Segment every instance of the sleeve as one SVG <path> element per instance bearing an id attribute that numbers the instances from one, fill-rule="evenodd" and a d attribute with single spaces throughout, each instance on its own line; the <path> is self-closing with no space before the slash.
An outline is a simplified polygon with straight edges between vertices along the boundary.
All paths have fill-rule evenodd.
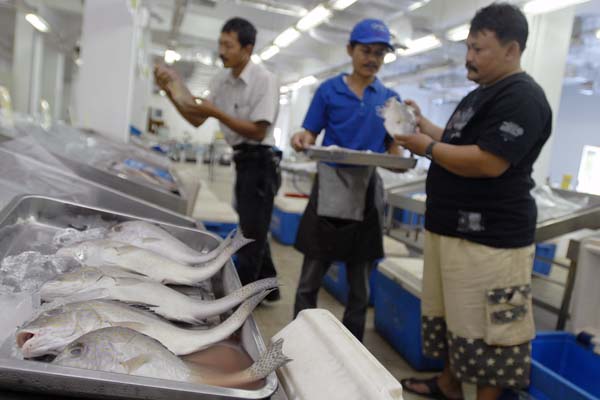
<path id="1" fill-rule="evenodd" d="M 531 150 L 539 140 L 543 137 L 545 129 L 548 123 L 548 114 L 540 103 L 531 95 L 524 94 L 522 90 L 531 90 L 526 88 L 517 92 L 512 91 L 507 93 L 493 103 L 492 108 L 488 113 L 485 123 L 482 128 L 477 144 L 481 149 L 496 155 L 508 161 L 513 165 L 518 164 Z"/>
<path id="2" fill-rule="evenodd" d="M 264 89 L 259 93 L 258 97 L 255 101 L 250 112 L 249 119 L 254 122 L 263 121 L 267 122 L 270 124 L 274 124 L 278 112 L 279 100 L 279 87 L 277 78 L 271 74 L 264 75 L 264 84 L 260 86 Z"/>
<path id="3" fill-rule="evenodd" d="M 327 122 L 327 102 L 325 96 L 325 90 L 322 84 L 317 90 L 314 95 L 302 125 L 304 129 L 318 135 L 325 127 Z"/>

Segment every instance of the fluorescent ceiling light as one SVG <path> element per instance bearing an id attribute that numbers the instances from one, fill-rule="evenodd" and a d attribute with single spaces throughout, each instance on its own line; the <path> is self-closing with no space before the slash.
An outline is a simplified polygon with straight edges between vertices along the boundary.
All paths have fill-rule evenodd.
<path id="1" fill-rule="evenodd" d="M 289 93 L 287 92 L 291 91 L 291 88 L 289 86 L 285 85 L 280 87 L 280 93 L 282 94 Z"/>
<path id="2" fill-rule="evenodd" d="M 262 60 L 259 55 L 255 54 L 252 54 L 251 59 L 255 64 L 259 64 L 263 61 Z"/>
<path id="3" fill-rule="evenodd" d="M 523 9 L 525 13 L 532 15 L 550 12 L 558 10 L 567 7 L 587 2 L 590 0 L 534 0 L 530 1 L 524 5 Z"/>
<path id="4" fill-rule="evenodd" d="M 44 33 L 49 31 L 49 24 L 41 17 L 36 14 L 30 13 L 25 16 L 25 18 L 33 27 L 39 31 Z"/>
<path id="5" fill-rule="evenodd" d="M 580 92 L 580 94 L 587 96 L 592 96 L 594 95 L 594 91 L 591 89 L 581 89 Z"/>
<path id="6" fill-rule="evenodd" d="M 334 9 L 335 10 L 343 10 L 345 9 L 356 2 L 358 0 L 334 0 L 330 7 Z"/>
<path id="7" fill-rule="evenodd" d="M 260 58 L 264 61 L 265 61 L 271 58 L 275 55 L 280 51 L 279 47 L 275 46 L 276 45 L 271 45 L 260 54 Z"/>
<path id="8" fill-rule="evenodd" d="M 326 8 L 321 4 L 316 7 L 298 21 L 296 28 L 301 31 L 306 31 L 311 29 L 320 24 L 326 20 L 331 16 L 331 11 Z"/>
<path id="9" fill-rule="evenodd" d="M 418 9 L 424 6 L 430 2 L 430 0 L 424 0 L 420 1 L 417 1 L 410 5 L 408 8 L 409 11 L 413 11 Z"/>
<path id="10" fill-rule="evenodd" d="M 290 27 L 277 36 L 274 41 L 274 44 L 280 48 L 286 47 L 301 36 L 301 33 L 293 27 Z"/>
<path id="11" fill-rule="evenodd" d="M 318 80 L 314 75 L 310 75 L 305 77 L 304 77 L 299 80 L 290 86 L 292 90 L 297 90 L 301 88 L 301 87 L 308 86 L 312 85 L 318 82 Z"/>
<path id="12" fill-rule="evenodd" d="M 384 63 L 387 64 L 396 61 L 397 57 L 393 52 L 389 52 L 391 53 L 387 53 L 384 58 Z"/>
<path id="13" fill-rule="evenodd" d="M 431 34 L 414 40 L 408 40 L 406 43 L 408 49 L 398 49 L 397 53 L 402 56 L 408 56 L 428 51 L 441 46 L 441 42 L 435 35 Z"/>
<path id="14" fill-rule="evenodd" d="M 167 49 L 166 51 L 165 49 L 164 57 L 165 63 L 169 64 L 173 64 L 175 62 L 180 60 L 181 58 L 181 54 L 173 50 Z"/>
<path id="15" fill-rule="evenodd" d="M 446 38 L 451 41 L 457 42 L 462 41 L 467 39 L 470 29 L 470 24 L 464 24 L 459 26 L 458 26 L 447 31 L 446 34 Z"/>

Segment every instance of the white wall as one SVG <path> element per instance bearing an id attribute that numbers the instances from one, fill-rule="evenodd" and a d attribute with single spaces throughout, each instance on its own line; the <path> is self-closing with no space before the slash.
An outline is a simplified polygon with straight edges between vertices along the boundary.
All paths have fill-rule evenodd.
<path id="1" fill-rule="evenodd" d="M 563 88 L 559 111 L 556 117 L 556 124 L 553 131 L 554 139 L 554 145 L 552 151 L 550 165 L 550 174 L 551 182 L 560 184 L 563 174 L 570 174 L 573 178 L 573 187 L 575 187 L 583 148 L 584 144 L 600 146 L 600 95 L 586 96 L 579 93 L 579 89 L 575 86 Z"/>
<path id="2" fill-rule="evenodd" d="M 12 73 L 11 66 L 8 60 L 0 59 L 0 86 L 4 86 L 10 90 L 11 86 L 11 81 Z"/>

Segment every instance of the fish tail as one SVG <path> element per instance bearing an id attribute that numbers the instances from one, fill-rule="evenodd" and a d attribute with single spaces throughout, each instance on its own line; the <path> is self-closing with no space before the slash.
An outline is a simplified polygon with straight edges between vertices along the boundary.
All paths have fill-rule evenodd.
<path id="1" fill-rule="evenodd" d="M 240 226 L 239 228 L 236 228 L 235 234 L 231 242 L 231 247 L 233 248 L 233 252 L 235 252 L 246 245 L 254 241 L 254 239 L 249 238 L 245 237 Z"/>
<path id="2" fill-rule="evenodd" d="M 292 360 L 283 353 L 283 345 L 284 339 L 278 339 L 277 341 L 270 343 L 265 352 L 251 366 L 244 370 L 233 374 L 217 374 L 210 376 L 203 375 L 192 372 L 192 380 L 196 382 L 211 385 L 220 386 L 237 387 L 263 379 L 267 377 L 272 372 L 286 364 Z"/>

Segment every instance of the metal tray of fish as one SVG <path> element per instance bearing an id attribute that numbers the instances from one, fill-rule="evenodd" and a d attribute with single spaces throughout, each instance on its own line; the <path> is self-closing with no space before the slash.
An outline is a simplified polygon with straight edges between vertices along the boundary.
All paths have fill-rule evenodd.
<path id="1" fill-rule="evenodd" d="M 377 166 L 386 168 L 404 170 L 414 168 L 417 161 L 415 158 L 407 158 L 394 155 L 352 150 L 338 147 L 328 146 L 330 147 L 312 146 L 304 151 L 310 158 L 315 160 L 343 164 Z"/>
<path id="2" fill-rule="evenodd" d="M 15 352 L 14 335 L 17 325 L 0 319 L 0 340 L 4 340 L 0 347 L 0 388 L 22 391 L 84 397 L 143 399 L 260 399 L 269 397 L 276 391 L 278 384 L 276 374 L 272 373 L 265 379 L 263 386 L 256 389 L 236 389 L 114 373 L 63 367 L 38 361 L 20 359 Z M 158 225 L 196 250 L 216 248 L 221 241 L 218 237 L 208 232 L 135 217 L 105 209 L 89 207 L 43 196 L 23 196 L 16 199 L 0 212 L 0 260 L 28 251 L 33 251 L 51 255 L 53 239 L 58 231 L 70 227 L 107 227 L 115 223 L 132 220 L 145 220 Z M 256 360 L 265 350 L 265 344 L 251 315 L 234 337 L 239 338 L 239 345 L 251 359 Z M 212 291 L 216 297 L 221 297 L 241 287 L 231 259 L 222 270 L 209 281 Z"/>

